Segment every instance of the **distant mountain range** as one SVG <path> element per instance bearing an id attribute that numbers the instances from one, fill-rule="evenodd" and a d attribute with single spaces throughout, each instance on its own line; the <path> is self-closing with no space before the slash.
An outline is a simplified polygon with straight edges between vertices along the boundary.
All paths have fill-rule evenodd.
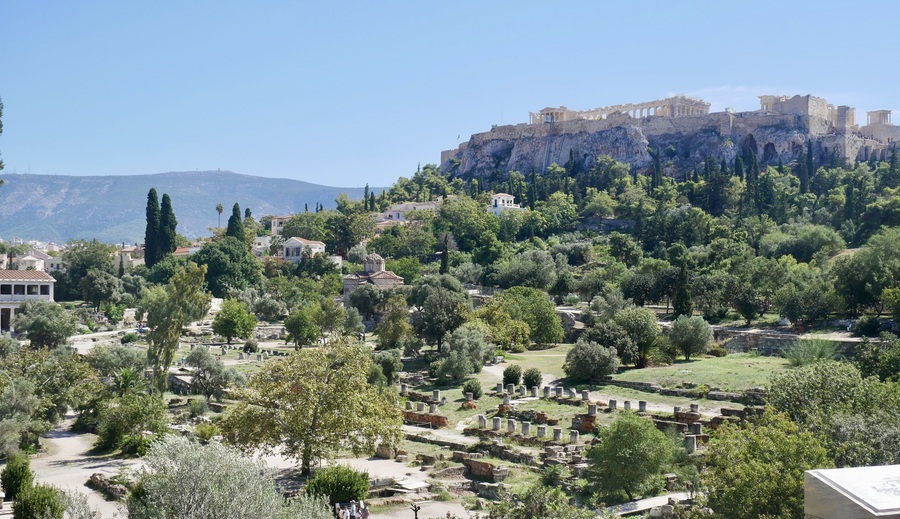
<path id="1" fill-rule="evenodd" d="M 267 178 L 239 174 L 227 171 L 205 171 L 201 172 L 177 172 L 147 175 L 121 176 L 67 176 L 12 174 L 1 175 L 5 183 L 0 189 L 0 237 L 7 241 L 13 238 L 32 239 L 62 243 L 71 238 L 97 239 L 109 243 L 142 243 L 144 234 L 146 201 L 149 188 L 156 188 L 160 198 L 165 193 L 170 195 L 178 223 L 177 232 L 191 238 L 210 235 L 208 228 L 217 226 L 219 216 L 214 208 L 220 203 L 224 206 L 221 225 L 225 226 L 235 202 L 239 203 L 242 212 L 249 207 L 254 217 L 258 219 L 265 215 L 284 215 L 303 211 L 306 203 L 311 211 L 318 202 L 327 208 L 334 207 L 338 193 L 345 193 L 351 199 L 362 199 L 364 189 L 323 186 L 295 180 Z"/>

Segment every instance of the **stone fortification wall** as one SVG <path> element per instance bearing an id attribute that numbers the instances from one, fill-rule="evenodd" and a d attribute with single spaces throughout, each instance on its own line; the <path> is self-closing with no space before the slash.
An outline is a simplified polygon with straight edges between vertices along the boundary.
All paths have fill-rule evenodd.
<path id="1" fill-rule="evenodd" d="M 457 172 L 465 176 L 483 176 L 496 169 L 505 172 L 516 170 L 524 172 L 541 171 L 551 163 L 563 164 L 568 161 L 571 149 L 583 166 L 590 167 L 599 156 L 606 155 L 640 169 L 650 166 L 652 159 L 648 149 L 664 149 L 671 145 L 678 149 L 675 159 L 688 169 L 700 164 L 706 156 L 732 161 L 741 152 L 742 146 L 753 145 L 763 163 L 777 164 L 779 159 L 788 164 L 802 153 L 809 137 L 827 132 L 827 121 L 796 115 L 775 115 L 758 112 L 722 113 L 676 117 L 647 117 L 636 119 L 624 114 L 615 114 L 603 120 L 577 120 L 548 124 L 526 124 L 498 126 L 487 132 L 476 134 L 456 150 L 445 151 L 442 155 L 443 168 L 449 168 L 453 159 L 458 160 Z M 849 146 L 854 158 L 857 150 Z"/>
<path id="2" fill-rule="evenodd" d="M 872 155 L 883 160 L 895 142 L 900 139 L 900 127 L 890 124 L 890 110 L 869 112 L 869 126 L 855 127 L 855 108 L 829 105 L 822 97 L 806 96 L 760 96 L 760 111 L 703 113 L 679 110 L 673 117 L 663 110 L 661 115 L 642 116 L 657 110 L 640 108 L 627 113 L 604 113 L 602 118 L 571 118 L 586 112 L 547 108 L 532 116 L 532 120 L 540 120 L 544 113 L 576 114 L 571 117 L 551 117 L 554 122 L 495 126 L 490 131 L 476 134 L 456 149 L 441 152 L 441 166 L 465 177 L 485 176 L 497 171 L 504 173 L 514 170 L 523 172 L 542 171 L 552 163 L 563 164 L 569 161 L 571 151 L 584 168 L 591 167 L 598 156 L 607 155 L 640 170 L 649 167 L 653 159 L 647 148 L 664 150 L 672 146 L 677 150 L 675 156 L 666 158 L 678 171 L 686 171 L 700 165 L 707 156 L 731 162 L 748 147 L 754 149 L 762 165 L 787 164 L 801 157 L 808 142 L 812 142 L 818 161 L 824 161 L 836 155 L 847 160 L 868 160 Z"/>

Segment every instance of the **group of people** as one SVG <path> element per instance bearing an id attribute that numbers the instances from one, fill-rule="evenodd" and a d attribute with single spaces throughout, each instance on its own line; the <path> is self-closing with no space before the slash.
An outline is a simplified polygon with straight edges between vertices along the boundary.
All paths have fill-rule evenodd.
<path id="1" fill-rule="evenodd" d="M 345 505 L 335 504 L 335 517 L 339 519 L 369 519 L 369 513 L 367 505 L 362 500 L 358 503 L 354 500 Z"/>

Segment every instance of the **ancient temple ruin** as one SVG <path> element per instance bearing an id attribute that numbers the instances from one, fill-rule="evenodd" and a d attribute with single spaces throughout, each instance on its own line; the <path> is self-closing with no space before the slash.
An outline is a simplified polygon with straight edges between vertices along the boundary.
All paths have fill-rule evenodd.
<path id="1" fill-rule="evenodd" d="M 632 103 L 608 106 L 582 111 L 570 110 L 564 106 L 557 108 L 545 108 L 538 112 L 530 112 L 531 125 L 549 122 L 560 122 L 578 120 L 602 120 L 613 114 L 621 113 L 636 118 L 653 116 L 664 117 L 677 117 L 708 114 L 710 104 L 704 101 L 680 95 L 664 99 L 640 103 Z"/>
<path id="2" fill-rule="evenodd" d="M 573 163 L 575 167 L 589 169 L 599 157 L 605 155 L 640 169 L 647 168 L 652 162 L 652 150 L 669 150 L 667 161 L 675 171 L 687 171 L 700 165 L 708 157 L 731 163 L 739 153 L 755 152 L 763 165 L 788 164 L 799 159 L 811 145 L 817 163 L 839 159 L 848 161 L 877 159 L 885 160 L 900 137 L 900 127 L 891 123 L 891 110 L 881 109 L 867 112 L 866 125 L 857 124 L 855 107 L 831 104 L 825 99 L 811 95 L 760 95 L 760 109 L 741 112 L 730 110 L 710 113 L 710 102 L 679 95 L 655 101 L 621 104 L 586 110 L 573 110 L 563 106 L 531 112 L 527 123 L 494 126 L 487 132 L 477 133 L 454 149 L 441 152 L 441 169 L 463 176 L 485 176 L 512 171 L 541 172 L 552 164 Z"/>

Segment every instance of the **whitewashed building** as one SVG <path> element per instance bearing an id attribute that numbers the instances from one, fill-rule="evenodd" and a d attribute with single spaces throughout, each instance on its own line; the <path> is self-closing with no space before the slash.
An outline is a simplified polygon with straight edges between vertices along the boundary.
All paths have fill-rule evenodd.
<path id="1" fill-rule="evenodd" d="M 16 311 L 21 304 L 27 301 L 34 300 L 54 301 L 54 287 L 55 279 L 47 273 L 37 270 L 0 270 L 0 330 L 12 330 L 12 324 L 14 320 Z"/>
<path id="2" fill-rule="evenodd" d="M 512 195 L 504 193 L 497 193 L 492 196 L 488 211 L 498 217 L 504 210 L 517 210 L 522 209 L 520 205 L 515 203 L 515 197 Z"/>
<path id="3" fill-rule="evenodd" d="M 292 237 L 283 242 L 282 247 L 282 259 L 295 264 L 300 263 L 305 250 L 309 249 L 311 256 L 320 253 L 325 253 L 325 245 L 322 241 L 307 240 L 303 238 L 296 237 Z"/>

